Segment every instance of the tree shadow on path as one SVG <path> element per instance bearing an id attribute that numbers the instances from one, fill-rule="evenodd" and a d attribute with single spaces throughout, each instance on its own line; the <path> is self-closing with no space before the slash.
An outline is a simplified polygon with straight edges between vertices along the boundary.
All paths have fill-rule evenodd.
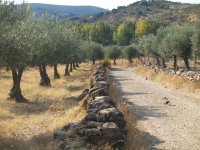
<path id="1" fill-rule="evenodd" d="M 120 81 L 130 80 L 129 82 L 134 82 L 130 79 L 120 76 L 113 75 L 111 71 L 109 76 L 109 82 L 111 86 L 110 88 L 111 94 L 114 100 L 118 101 L 118 105 L 122 105 L 120 104 L 126 105 L 126 106 L 128 110 L 124 112 L 122 111 L 125 115 L 126 120 L 127 124 L 127 149 L 134 150 L 146 149 L 151 150 L 157 150 L 156 146 L 165 142 L 165 141 L 162 140 L 155 136 L 150 133 L 140 129 L 141 128 L 137 127 L 137 122 L 142 121 L 148 120 L 148 118 L 153 117 L 159 118 L 167 116 L 165 115 L 167 114 L 160 112 L 160 108 L 156 107 L 149 106 L 143 105 L 145 106 L 138 106 L 134 104 L 134 100 L 132 101 L 125 97 L 134 96 L 152 94 L 150 93 L 144 93 L 130 92 L 122 91 L 122 86 Z M 114 71 L 123 71 L 123 69 L 119 68 L 118 69 L 111 70 Z"/>

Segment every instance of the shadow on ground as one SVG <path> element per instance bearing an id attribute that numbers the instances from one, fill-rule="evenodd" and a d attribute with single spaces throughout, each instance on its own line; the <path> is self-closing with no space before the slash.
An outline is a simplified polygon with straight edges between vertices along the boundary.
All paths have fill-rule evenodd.
<path id="1" fill-rule="evenodd" d="M 130 80 L 131 83 L 131 79 L 127 79 L 117 76 L 113 76 L 111 71 L 109 75 L 110 89 L 112 98 L 118 102 L 119 107 L 120 109 L 120 105 L 124 105 L 126 106 L 126 110 L 122 109 L 122 111 L 125 115 L 126 120 L 127 124 L 126 128 L 127 130 L 127 149 L 130 150 L 138 150 L 142 149 L 153 150 L 157 150 L 156 146 L 160 144 L 166 142 L 162 140 L 151 134 L 147 132 L 143 131 L 137 127 L 137 122 L 141 120 L 146 120 L 150 117 L 155 117 L 159 118 L 167 116 L 166 115 L 166 114 L 160 112 L 160 108 L 155 107 L 143 106 L 138 106 L 133 103 L 135 102 L 130 102 L 129 99 L 122 97 L 125 95 L 129 97 L 130 96 L 145 95 L 150 94 L 152 93 L 141 93 L 127 92 L 123 92 L 121 83 L 118 81 L 120 81 Z M 116 69 L 112 69 L 112 71 L 123 71 L 123 69 L 119 68 L 114 68 Z"/>

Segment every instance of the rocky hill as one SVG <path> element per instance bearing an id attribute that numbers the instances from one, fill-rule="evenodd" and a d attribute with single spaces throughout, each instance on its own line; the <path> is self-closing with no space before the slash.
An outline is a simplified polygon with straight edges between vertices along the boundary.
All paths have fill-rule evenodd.
<path id="1" fill-rule="evenodd" d="M 167 23 L 172 24 L 180 24 L 184 22 L 193 21 L 197 21 L 200 17 L 200 4 L 191 4 L 183 3 L 173 2 L 162 0 L 155 0 L 147 1 L 143 0 L 131 4 L 125 7 L 126 6 L 119 6 L 118 9 L 114 9 L 110 12 L 98 14 L 91 16 L 89 17 L 91 18 L 86 18 L 88 22 L 104 21 L 109 23 L 116 22 L 116 21 L 121 22 L 129 20 L 130 21 L 134 21 L 140 19 L 159 19 L 163 20 Z"/>

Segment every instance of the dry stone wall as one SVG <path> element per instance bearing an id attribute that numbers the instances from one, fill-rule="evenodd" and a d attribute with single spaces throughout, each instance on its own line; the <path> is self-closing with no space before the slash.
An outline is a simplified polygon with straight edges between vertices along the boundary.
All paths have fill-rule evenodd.
<path id="1" fill-rule="evenodd" d="M 93 81 L 91 89 L 82 91 L 84 92 L 78 98 L 84 98 L 83 102 L 83 106 L 86 109 L 87 115 L 80 123 L 67 125 L 60 130 L 54 133 L 54 138 L 59 140 L 60 149 L 64 150 L 68 150 L 73 149 L 73 142 L 79 140 L 84 140 L 85 144 L 76 149 L 82 149 L 86 150 L 92 149 L 99 144 L 99 147 L 95 149 L 103 149 L 104 145 L 109 145 L 113 149 L 123 150 L 125 145 L 126 138 L 125 129 L 125 124 L 124 115 L 116 107 L 116 105 L 112 98 L 109 95 L 109 85 L 107 81 L 106 69 L 101 66 L 99 66 L 93 75 Z"/>

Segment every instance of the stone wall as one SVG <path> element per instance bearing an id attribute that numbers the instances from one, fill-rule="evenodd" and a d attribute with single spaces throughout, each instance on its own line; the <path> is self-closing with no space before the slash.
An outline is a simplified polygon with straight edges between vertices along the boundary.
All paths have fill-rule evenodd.
<path id="1" fill-rule="evenodd" d="M 200 82 L 200 75 L 199 71 L 188 71 L 184 69 L 180 69 L 176 71 L 173 70 L 175 69 L 171 69 L 167 68 L 163 69 L 155 65 L 153 66 L 145 65 L 143 66 L 148 67 L 152 69 L 156 72 L 164 72 L 165 74 L 174 75 L 180 76 L 185 78 L 189 80 L 189 81 L 193 81 Z"/>
<path id="2" fill-rule="evenodd" d="M 73 142 L 81 139 L 85 142 L 79 149 L 89 150 L 90 149 L 103 149 L 107 144 L 112 149 L 117 149 L 122 150 L 124 149 L 126 136 L 125 135 L 125 124 L 124 116 L 116 107 L 115 103 L 109 95 L 109 85 L 107 81 L 106 69 L 101 66 L 99 66 L 93 75 L 92 80 L 91 89 L 87 89 L 83 91 L 83 93 L 78 97 L 83 99 L 83 106 L 86 110 L 87 116 L 77 124 L 71 124 L 67 125 L 60 130 L 54 133 L 54 138 L 59 140 L 59 145 L 60 149 L 64 150 L 73 149 Z M 94 146 L 99 146 L 97 147 Z"/>

